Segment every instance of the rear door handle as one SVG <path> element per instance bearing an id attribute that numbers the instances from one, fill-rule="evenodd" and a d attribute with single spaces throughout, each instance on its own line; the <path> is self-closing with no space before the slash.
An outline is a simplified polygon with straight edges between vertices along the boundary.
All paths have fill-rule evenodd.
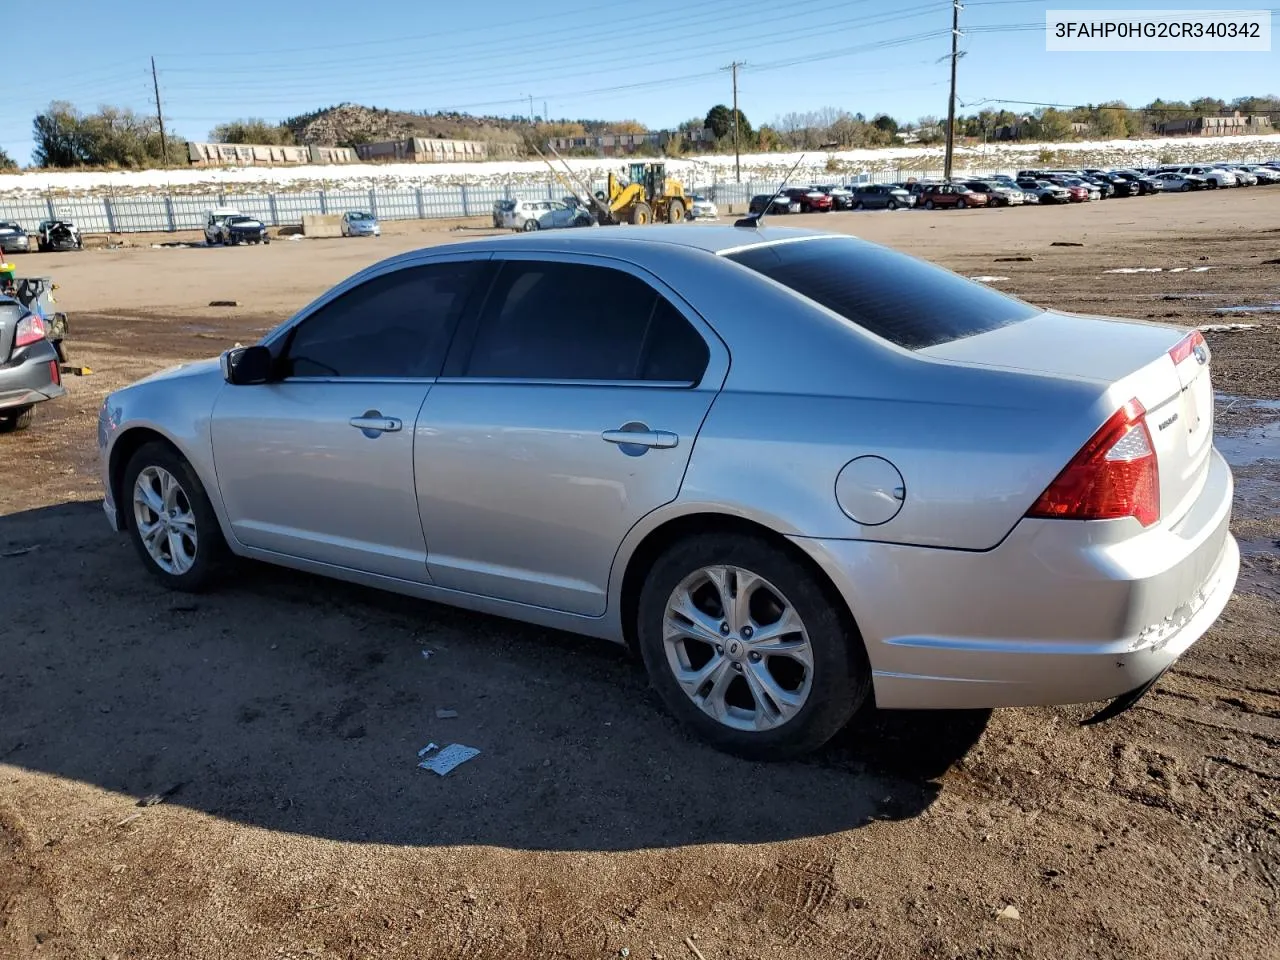
<path id="1" fill-rule="evenodd" d="M 349 421 L 350 426 L 359 429 L 367 436 L 374 436 L 386 432 L 396 432 L 402 430 L 402 421 L 398 418 L 382 416 L 377 410 L 370 410 L 360 416 L 352 417 Z"/>
<path id="2" fill-rule="evenodd" d="M 652 448 L 675 448 L 678 444 L 678 435 L 669 431 L 653 430 L 634 430 L 617 429 L 603 431 L 602 438 L 608 442 L 621 445 L 641 446 Z"/>

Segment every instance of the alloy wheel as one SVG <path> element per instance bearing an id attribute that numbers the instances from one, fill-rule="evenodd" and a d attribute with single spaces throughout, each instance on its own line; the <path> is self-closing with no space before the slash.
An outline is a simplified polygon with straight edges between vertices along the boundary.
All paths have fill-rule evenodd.
<path id="1" fill-rule="evenodd" d="M 137 533 L 149 556 L 164 572 L 179 576 L 188 572 L 195 564 L 198 546 L 197 523 L 190 499 L 177 479 L 165 468 L 153 465 L 144 468 L 138 475 L 133 492 L 133 510 Z"/>
<path id="2" fill-rule="evenodd" d="M 680 582 L 668 598 L 663 624 L 663 639 L 667 663 L 680 688 L 698 708 L 726 727 L 747 731 L 770 731 L 792 720 L 803 707 L 813 687 L 813 651 L 806 628 L 796 610 L 777 587 L 748 569 L 727 565 L 700 568 Z"/>

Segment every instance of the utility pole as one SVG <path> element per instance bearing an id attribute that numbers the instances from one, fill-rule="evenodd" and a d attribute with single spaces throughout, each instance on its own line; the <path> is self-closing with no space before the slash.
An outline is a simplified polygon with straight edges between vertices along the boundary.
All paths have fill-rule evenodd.
<path id="1" fill-rule="evenodd" d="M 544 123 L 549 123 L 549 114 L 548 109 L 547 102 L 548 101 L 544 100 L 544 109 L 542 117 Z"/>
<path id="2" fill-rule="evenodd" d="M 959 25 L 959 14 L 962 7 L 960 0 L 953 0 L 953 21 L 951 42 L 950 87 L 944 163 L 944 181 L 949 182 L 952 175 L 956 97 L 957 64 L 959 56 L 958 41 L 960 36 Z"/>
<path id="3" fill-rule="evenodd" d="M 735 156 L 735 174 L 736 182 L 741 183 L 740 156 L 740 140 L 737 86 L 737 75 L 739 67 L 744 66 L 744 62 L 735 61 L 723 69 L 730 70 L 732 75 L 733 97 L 733 125 Z"/>
<path id="4" fill-rule="evenodd" d="M 162 142 L 162 153 L 164 162 L 167 167 L 168 164 L 167 138 L 166 136 L 160 97 L 157 74 L 154 56 L 151 57 L 151 68 L 159 128 Z"/>
<path id="5" fill-rule="evenodd" d="M 533 95 L 529 95 L 529 121 L 532 128 L 534 122 L 534 118 L 533 107 L 534 99 Z"/>

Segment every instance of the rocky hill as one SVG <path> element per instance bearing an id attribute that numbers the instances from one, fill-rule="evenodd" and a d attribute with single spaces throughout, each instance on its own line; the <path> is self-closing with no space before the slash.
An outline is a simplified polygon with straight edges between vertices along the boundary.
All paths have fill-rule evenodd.
<path id="1" fill-rule="evenodd" d="M 349 145 L 365 142 L 413 137 L 479 140 L 489 142 L 521 143 L 529 125 L 517 120 L 452 113 L 422 114 L 349 104 L 342 104 L 288 119 L 285 123 L 300 144 Z"/>

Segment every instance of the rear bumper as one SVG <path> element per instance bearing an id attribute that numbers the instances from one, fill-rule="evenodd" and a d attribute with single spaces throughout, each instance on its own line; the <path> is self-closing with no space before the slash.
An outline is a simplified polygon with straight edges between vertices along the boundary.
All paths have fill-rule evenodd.
<path id="1" fill-rule="evenodd" d="M 1234 483 L 1225 461 L 1214 451 L 1207 483 L 1189 512 L 1177 523 L 1132 535 L 1136 521 L 1023 520 L 1000 546 L 983 553 L 847 541 L 794 539 L 828 571 L 857 618 L 872 666 L 877 705 L 888 709 L 976 708 L 1087 702 L 1117 698 L 1155 679 L 1209 629 L 1227 603 L 1239 572 L 1239 550 L 1228 529 Z"/>
<path id="2" fill-rule="evenodd" d="M 58 398 L 65 395 L 65 389 L 55 378 L 51 364 L 57 365 L 58 359 L 57 351 L 51 342 L 44 340 L 21 350 L 20 358 L 0 366 L 0 410 L 15 408 Z"/>

